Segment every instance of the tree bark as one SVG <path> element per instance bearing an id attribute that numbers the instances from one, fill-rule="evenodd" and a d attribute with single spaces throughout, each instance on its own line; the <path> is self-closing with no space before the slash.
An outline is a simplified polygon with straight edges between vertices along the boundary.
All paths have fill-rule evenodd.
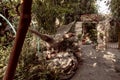
<path id="1" fill-rule="evenodd" d="M 31 10 L 32 0 L 21 0 L 23 1 L 22 4 L 21 12 L 20 16 L 20 20 L 17 33 L 16 36 L 14 45 L 11 53 L 10 56 L 8 63 L 7 69 L 5 74 L 3 80 L 13 80 L 13 79 L 17 65 L 19 58 L 19 56 L 21 52 L 22 48 L 25 38 L 28 28 L 30 24 L 31 18 Z"/>
<path id="2" fill-rule="evenodd" d="M 120 49 L 120 21 L 118 21 L 118 27 L 117 25 L 118 29 L 118 49 Z"/>
<path id="3" fill-rule="evenodd" d="M 118 34 L 118 49 L 120 49 L 120 31 Z"/>

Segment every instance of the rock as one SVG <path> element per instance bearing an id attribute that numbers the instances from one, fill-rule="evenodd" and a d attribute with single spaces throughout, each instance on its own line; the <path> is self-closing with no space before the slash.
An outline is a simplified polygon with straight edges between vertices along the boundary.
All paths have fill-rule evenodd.
<path id="1" fill-rule="evenodd" d="M 63 69 L 67 68 L 69 66 L 73 64 L 71 63 L 77 62 L 76 57 L 75 59 L 74 55 L 67 52 L 59 52 L 61 53 L 57 53 L 54 57 L 49 60 L 48 61 L 48 67 L 52 68 L 58 68 L 61 69 L 59 68 Z M 54 66 L 55 67 L 53 67 L 53 66 Z"/>
<path id="2" fill-rule="evenodd" d="M 64 73 L 59 75 L 59 76 L 63 76 L 60 78 L 64 79 L 62 78 L 67 78 L 71 76 L 69 75 L 72 75 L 77 67 L 78 63 L 77 58 L 71 53 L 65 52 L 62 52 L 58 53 L 53 57 L 48 60 L 47 59 L 48 67 L 49 69 L 55 72 L 56 70 L 60 72 L 58 73 Z"/>

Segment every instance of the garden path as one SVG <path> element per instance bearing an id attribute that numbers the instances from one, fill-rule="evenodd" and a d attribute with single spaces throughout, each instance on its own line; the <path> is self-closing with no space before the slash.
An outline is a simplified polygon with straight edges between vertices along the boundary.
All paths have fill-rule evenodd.
<path id="1" fill-rule="evenodd" d="M 94 49 L 94 46 L 90 45 L 82 45 L 81 47 L 82 53 L 83 65 L 79 65 L 79 68 L 76 73 L 71 80 L 120 80 L 120 51 L 116 49 L 110 48 L 109 48 L 105 51 L 96 51 L 98 50 Z"/>

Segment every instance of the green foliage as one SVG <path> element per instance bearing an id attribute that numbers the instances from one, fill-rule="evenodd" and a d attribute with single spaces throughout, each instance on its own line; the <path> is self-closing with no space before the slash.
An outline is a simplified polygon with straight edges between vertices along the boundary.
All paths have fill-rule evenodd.
<path id="1" fill-rule="evenodd" d="M 78 40 L 81 40 L 82 34 L 78 34 L 77 38 L 78 36 Z"/>
<path id="2" fill-rule="evenodd" d="M 44 53 L 43 56 L 42 54 L 39 60 L 39 57 L 37 55 L 39 54 L 37 53 L 35 48 L 31 47 L 28 46 L 31 46 L 31 42 L 32 38 L 31 35 L 27 35 L 22 51 L 21 55 L 19 59 L 19 62 L 16 72 L 14 79 L 15 80 L 59 80 L 58 77 L 57 78 L 59 72 L 56 70 L 56 72 L 54 72 L 48 69 L 47 65 L 46 60 L 44 57 Z"/>
<path id="3" fill-rule="evenodd" d="M 11 48 L 11 46 L 7 47 L 8 48 L 1 46 L 0 47 L 0 80 L 2 80 L 2 78 L 4 74 L 5 70 L 7 66 L 9 55 Z"/>
<path id="4" fill-rule="evenodd" d="M 77 19 L 77 17 L 78 19 L 80 15 L 84 14 L 88 14 L 95 13 L 97 12 L 95 4 L 95 0 L 88 0 L 90 1 L 82 0 L 34 0 L 33 3 L 33 13 L 37 20 L 39 28 L 42 32 L 43 30 L 47 31 L 49 33 L 55 33 L 56 30 L 55 21 L 57 17 L 60 21 L 61 22 L 63 22 L 63 24 L 67 24 Z"/>
<path id="5" fill-rule="evenodd" d="M 36 54 L 36 49 L 32 47 L 28 47 L 31 46 L 31 42 L 32 38 L 30 34 L 28 34 L 25 41 L 24 46 L 22 50 L 22 52 L 20 56 L 16 71 L 15 75 L 14 80 L 50 80 L 51 77 L 51 80 L 60 80 L 58 79 L 59 71 L 56 70 L 56 72 L 54 72 L 48 69 L 47 66 L 46 62 L 44 57 L 41 57 L 40 61 L 38 58 L 38 56 L 36 56 L 37 52 Z M 9 55 L 11 51 L 12 46 L 5 47 L 1 46 L 0 47 L 0 80 L 2 80 L 3 77 L 6 69 L 9 57 Z"/>
<path id="6" fill-rule="evenodd" d="M 91 40 L 95 43 L 97 43 L 97 36 L 96 23 L 86 23 L 82 24 L 85 25 L 83 26 L 87 28 L 87 33 L 88 33 Z"/>
<path id="7" fill-rule="evenodd" d="M 114 18 L 115 19 L 120 21 L 120 0 L 111 0 L 110 3 L 110 8 Z"/>
<path id="8" fill-rule="evenodd" d="M 15 10 L 16 7 L 19 2 L 15 0 L 10 1 L 8 0 L 4 0 L 6 1 L 2 0 L 4 1 L 0 2 L 1 6 L 0 4 L 0 13 L 2 13 L 5 17 L 6 15 L 6 11 L 4 10 L 8 10 L 8 13 L 9 17 L 14 16 L 15 16 L 16 13 Z"/>
<path id="9" fill-rule="evenodd" d="M 55 21 L 57 17 L 62 23 L 66 24 L 76 19 L 76 17 L 78 17 L 83 14 L 89 14 L 94 13 L 96 12 L 95 1 L 93 0 L 85 1 L 87 0 L 33 0 L 33 5 L 32 12 L 33 12 L 32 16 L 36 19 L 38 23 L 38 27 L 37 28 L 40 32 L 47 33 L 55 33 L 56 31 Z M 31 35 L 27 35 L 27 37 L 25 41 L 21 56 L 20 55 L 18 66 L 16 72 L 16 76 L 15 74 L 14 80 L 57 80 L 59 79 L 58 75 L 63 73 L 60 73 L 57 69 L 54 73 L 53 71 L 48 69 L 44 57 L 42 60 L 38 60 L 38 58 L 36 55 L 36 49 L 32 47 L 31 46 L 31 39 L 32 41 Z M 4 2 L 0 3 L 0 13 L 3 13 L 1 14 L 6 15 L 3 10 L 4 5 L 8 9 L 8 17 L 14 24 L 18 25 L 18 21 L 19 17 L 16 12 L 15 9 L 15 8 L 20 1 L 21 0 L 5 0 Z M 9 46 L 6 48 L 5 48 L 2 46 L 0 46 L 0 79 L 2 80 L 3 75 L 5 71 L 6 66 L 8 61 L 9 55 L 11 48 L 11 46 Z"/>
<path id="10" fill-rule="evenodd" d="M 11 24 L 15 24 L 13 25 L 17 26 L 19 17 L 17 14 L 16 10 L 16 6 L 19 4 L 20 0 L 2 0 L 0 3 L 0 13 L 4 16 L 11 22 L 13 23 Z M 0 16 L 0 22 L 3 21 Z"/>
<path id="11" fill-rule="evenodd" d="M 39 0 L 34 0 L 33 5 L 33 12 L 35 15 L 36 20 L 37 20 L 39 28 L 38 26 L 38 30 L 43 31 L 43 30 L 48 32 L 49 33 L 54 33 L 55 31 L 55 22 L 56 16 L 55 18 L 56 15 L 54 7 L 51 7 L 50 3 L 46 2 L 43 2 Z"/>
<path id="12" fill-rule="evenodd" d="M 88 0 L 90 1 L 84 0 L 80 0 L 80 13 L 83 14 L 90 14 L 97 13 L 97 9 L 95 4 L 96 0 Z"/>

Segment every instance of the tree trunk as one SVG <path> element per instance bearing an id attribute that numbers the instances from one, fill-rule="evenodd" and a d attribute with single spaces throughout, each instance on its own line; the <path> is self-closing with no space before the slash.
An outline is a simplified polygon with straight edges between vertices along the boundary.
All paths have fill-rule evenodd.
<path id="1" fill-rule="evenodd" d="M 22 7 L 21 11 L 20 20 L 17 33 L 15 40 L 15 42 L 11 53 L 10 56 L 8 63 L 7 69 L 4 77 L 3 80 L 13 80 L 14 75 L 17 65 L 20 53 L 22 49 L 22 48 L 25 38 L 28 28 L 30 24 L 31 18 L 31 10 L 32 0 L 22 0 L 23 2 L 22 3 Z"/>
<path id="2" fill-rule="evenodd" d="M 118 49 L 120 49 L 120 21 L 117 22 L 118 26 L 117 24 L 118 30 Z"/>
<path id="3" fill-rule="evenodd" d="M 118 49 L 120 49 L 120 31 L 118 34 Z"/>

